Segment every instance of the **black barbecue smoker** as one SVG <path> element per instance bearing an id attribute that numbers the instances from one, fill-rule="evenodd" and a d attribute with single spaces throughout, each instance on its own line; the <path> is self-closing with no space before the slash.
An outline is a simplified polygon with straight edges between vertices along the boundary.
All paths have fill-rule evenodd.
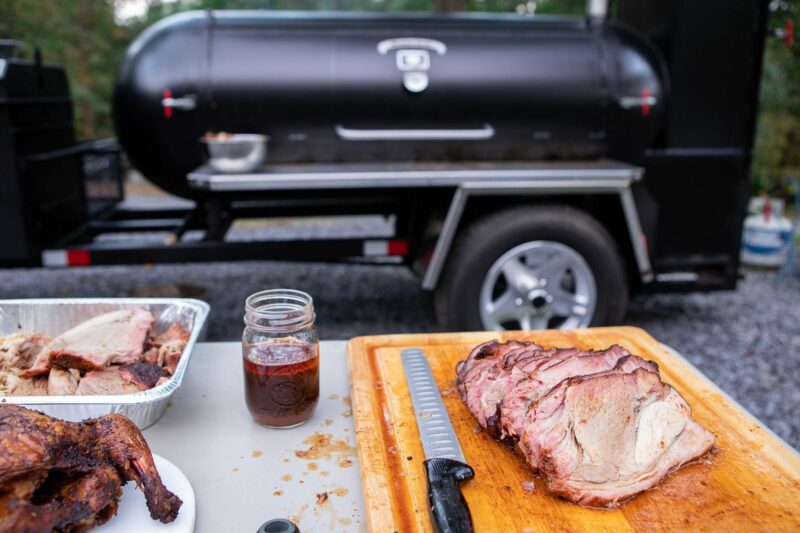
<path id="1" fill-rule="evenodd" d="M 623 317 L 630 292 L 734 289 L 736 284 L 767 16 L 767 1 L 617 0 L 609 17 L 606 2 L 591 0 L 581 17 L 207 11 L 173 15 L 149 28 L 133 42 L 120 68 L 112 103 L 118 140 L 130 163 L 155 185 L 194 202 L 194 207 L 163 210 L 121 209 L 118 153 L 110 143 L 74 143 L 71 103 L 63 69 L 40 62 L 15 60 L 6 48 L 0 63 L 0 220 L 6 229 L 0 264 L 58 266 L 254 259 L 372 262 L 407 265 L 419 274 L 423 288 L 434 291 L 440 326 L 453 330 L 567 328 L 618 323 Z M 233 221 L 250 217 L 380 214 L 393 221 L 393 237 L 235 243 L 225 237 Z M 265 161 L 253 169 L 227 173 L 208 165 L 207 132 L 260 135 L 267 139 Z"/>

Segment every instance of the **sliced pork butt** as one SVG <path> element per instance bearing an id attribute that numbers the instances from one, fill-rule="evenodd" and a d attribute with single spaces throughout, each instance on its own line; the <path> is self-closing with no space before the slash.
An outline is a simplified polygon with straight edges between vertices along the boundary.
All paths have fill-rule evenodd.
<path id="1" fill-rule="evenodd" d="M 628 373 L 642 367 L 658 374 L 658 367 L 655 363 L 630 354 L 622 347 L 615 345 L 606 350 L 598 351 L 581 351 L 564 356 L 556 356 L 548 360 L 541 361 L 539 367 L 529 373 L 524 380 L 520 380 L 512 390 L 503 397 L 497 409 L 499 416 L 498 426 L 501 436 L 519 439 L 527 423 L 527 414 L 530 405 L 544 396 L 565 379 L 578 376 L 584 376 L 612 370 L 616 373 Z"/>
<path id="2" fill-rule="evenodd" d="M 156 386 L 162 377 L 168 377 L 167 372 L 161 367 L 155 364 L 143 363 L 135 363 L 130 365 L 125 365 L 120 367 L 120 374 L 123 379 L 137 386 L 139 390 L 147 390 Z"/>
<path id="3" fill-rule="evenodd" d="M 147 349 L 144 354 L 142 359 L 144 363 L 154 364 L 163 367 L 170 375 L 174 373 L 183 351 L 189 339 L 190 334 L 177 323 L 173 323 L 164 333 L 155 337 L 151 337 L 147 343 Z"/>
<path id="4" fill-rule="evenodd" d="M 498 427 L 498 419 L 497 415 L 498 407 L 504 396 L 513 390 L 519 382 L 523 380 L 543 362 L 548 361 L 558 351 L 554 350 L 545 350 L 535 345 L 510 349 L 502 356 L 502 360 L 477 376 L 474 374 L 466 376 L 463 391 L 463 399 L 481 427 L 496 435 Z"/>
<path id="5" fill-rule="evenodd" d="M 167 353 L 164 369 L 169 375 L 174 375 L 177 369 L 181 356 L 181 352 L 176 352 L 175 351 Z"/>
<path id="6" fill-rule="evenodd" d="M 496 365 L 478 376 L 466 381 L 462 397 L 480 425 L 496 437 L 515 436 L 519 434 L 503 426 L 503 403 L 507 403 L 506 408 L 514 407 L 509 418 L 509 425 L 523 417 L 530 402 L 542 396 L 565 378 L 608 370 L 613 368 L 621 358 L 631 355 L 618 345 L 599 352 L 574 349 L 556 349 L 544 350 L 532 344 L 523 348 L 513 348 L 505 353 L 502 364 Z"/>
<path id="7" fill-rule="evenodd" d="M 86 373 L 81 379 L 75 395 L 115 395 L 135 393 L 140 391 L 140 388 L 123 377 L 118 366 L 114 366 L 98 371 L 91 371 Z"/>
<path id="8" fill-rule="evenodd" d="M 10 371 L 0 371 L 0 396 L 48 396 L 48 377 L 24 378 Z"/>
<path id="9" fill-rule="evenodd" d="M 83 370 L 101 370 L 112 363 L 127 364 L 138 362 L 142 357 L 145 342 L 148 332 L 154 321 L 153 314 L 143 309 L 113 311 L 97 316 L 54 338 L 39 354 L 34 365 L 23 373 L 26 378 L 47 373 L 53 363 L 64 368 L 75 368 Z"/>
<path id="10" fill-rule="evenodd" d="M 80 379 L 80 372 L 76 369 L 65 369 L 58 367 L 52 367 L 48 376 L 48 395 L 53 396 L 57 396 L 74 395 L 77 391 Z"/>
<path id="11" fill-rule="evenodd" d="M 50 341 L 49 337 L 36 333 L 30 335 L 18 332 L 0 338 L 0 369 L 28 369 L 33 363 L 46 344 Z"/>
<path id="12" fill-rule="evenodd" d="M 480 374 L 486 367 L 493 366 L 503 365 L 505 356 L 511 352 L 517 350 L 523 350 L 529 348 L 535 350 L 541 350 L 541 347 L 529 342 L 511 340 L 505 343 L 502 343 L 496 340 L 492 340 L 479 345 L 472 349 L 465 360 L 459 361 L 456 365 L 457 381 L 458 385 L 467 385 L 473 380 L 474 376 Z"/>
<path id="13" fill-rule="evenodd" d="M 550 491 L 572 502 L 595 507 L 612 507 L 641 491 L 651 488 L 672 471 L 706 453 L 714 445 L 714 436 L 694 421 L 688 404 L 673 388 L 662 382 L 656 373 L 640 368 L 628 373 L 608 372 L 566 379 L 529 408 L 526 427 L 522 435 L 527 463 L 542 474 Z"/>
<path id="14" fill-rule="evenodd" d="M 487 409 L 483 406 L 494 398 L 499 402 L 507 387 L 513 386 L 511 380 L 515 378 L 520 379 L 525 376 L 512 375 L 507 371 L 503 367 L 506 356 L 518 352 L 533 352 L 540 351 L 541 347 L 533 344 L 514 341 L 503 343 L 492 341 L 478 346 L 470 354 L 466 360 L 457 364 L 457 386 L 461 397 L 482 427 L 487 428 Z"/>

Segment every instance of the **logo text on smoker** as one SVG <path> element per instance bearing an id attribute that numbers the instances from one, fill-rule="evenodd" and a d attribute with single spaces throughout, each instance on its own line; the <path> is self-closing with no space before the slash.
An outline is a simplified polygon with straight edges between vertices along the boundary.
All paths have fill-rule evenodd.
<path id="1" fill-rule="evenodd" d="M 387 55 L 392 51 L 396 51 L 396 66 L 403 75 L 403 87 L 411 93 L 421 93 L 429 86 L 429 80 L 427 72 L 430 68 L 431 62 L 430 53 L 433 52 L 439 56 L 446 54 L 447 48 L 444 43 L 432 39 L 411 37 L 405 37 L 384 40 L 377 44 L 377 52 L 382 55 Z"/>

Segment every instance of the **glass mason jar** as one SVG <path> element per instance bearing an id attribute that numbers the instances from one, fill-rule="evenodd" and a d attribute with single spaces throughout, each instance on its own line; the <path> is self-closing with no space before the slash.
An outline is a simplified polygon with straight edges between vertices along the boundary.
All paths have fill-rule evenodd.
<path id="1" fill-rule="evenodd" d="M 244 329 L 242 342 L 243 354 L 245 399 L 249 410 L 254 420 L 261 425 L 274 428 L 286 428 L 298 426 L 310 418 L 317 404 L 319 396 L 319 343 L 315 325 L 315 316 L 312 297 L 303 291 L 284 289 L 273 289 L 255 293 L 248 297 L 245 304 Z"/>

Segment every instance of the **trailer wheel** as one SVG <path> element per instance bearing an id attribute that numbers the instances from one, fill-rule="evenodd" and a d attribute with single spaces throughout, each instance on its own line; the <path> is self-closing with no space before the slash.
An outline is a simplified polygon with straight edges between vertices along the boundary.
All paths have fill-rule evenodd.
<path id="1" fill-rule="evenodd" d="M 624 317 L 628 298 L 628 289 L 624 262 L 616 243 L 606 229 L 595 219 L 583 211 L 567 206 L 544 206 L 511 208 L 482 218 L 464 230 L 455 243 L 435 295 L 436 310 L 440 326 L 452 331 L 493 330 L 567 329 L 620 323 Z"/>

